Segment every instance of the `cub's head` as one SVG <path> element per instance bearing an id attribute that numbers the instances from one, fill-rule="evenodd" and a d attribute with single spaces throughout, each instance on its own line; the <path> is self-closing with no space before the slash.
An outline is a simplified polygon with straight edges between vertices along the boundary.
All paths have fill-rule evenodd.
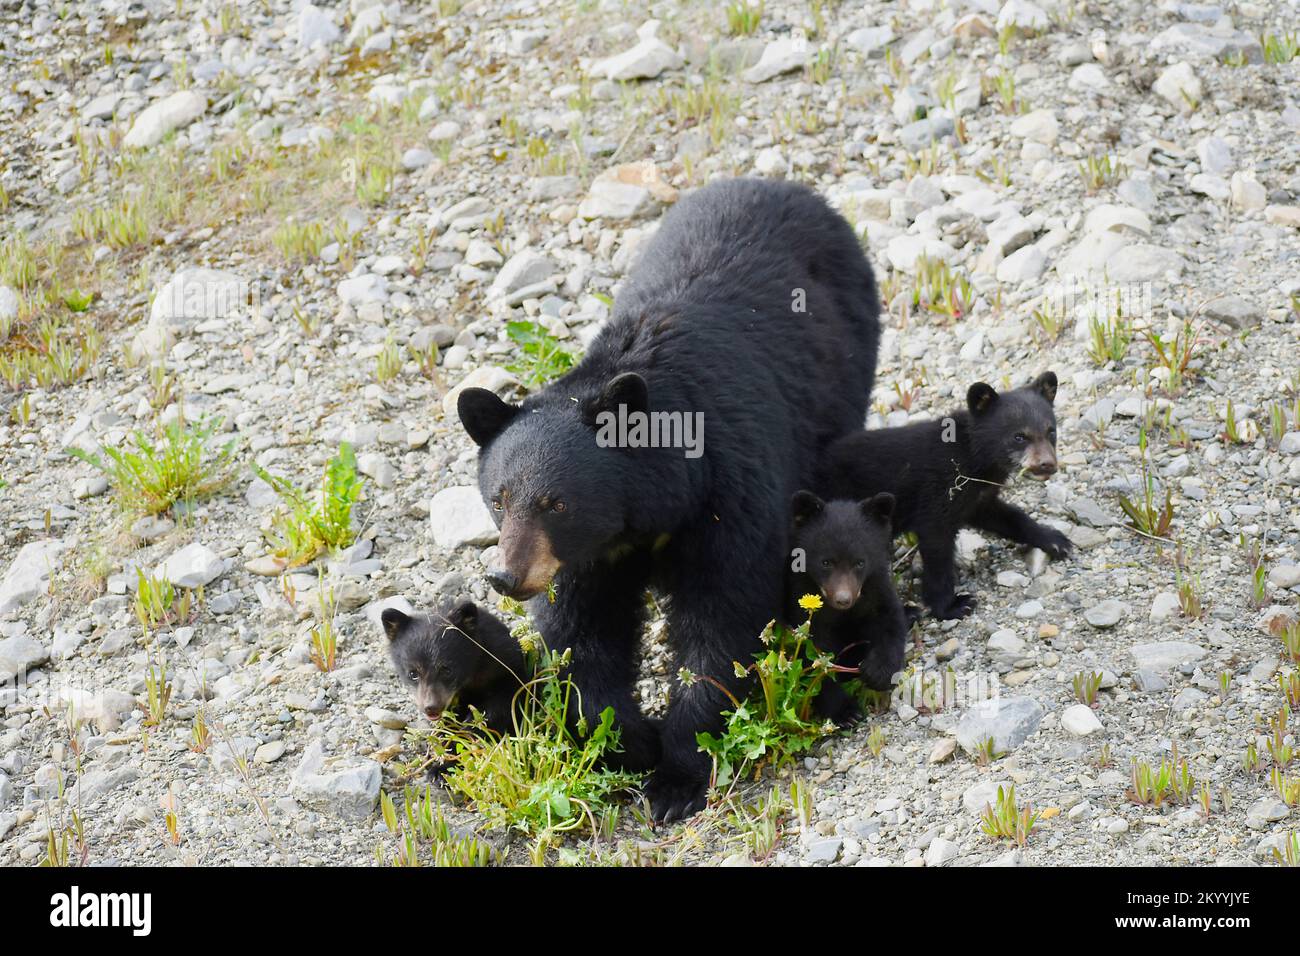
<path id="1" fill-rule="evenodd" d="M 560 568 L 587 563 L 598 557 L 625 527 L 624 491 L 633 472 L 634 455 L 627 449 L 602 446 L 597 440 L 602 413 L 617 414 L 620 405 L 630 412 L 648 410 L 646 381 L 634 373 L 625 373 L 612 379 L 599 394 L 583 401 L 512 405 L 486 389 L 470 388 L 460 394 L 457 408 L 466 431 L 480 448 L 478 485 L 500 531 L 499 556 L 486 578 L 498 593 L 523 600 L 544 591 Z"/>
<path id="2" fill-rule="evenodd" d="M 829 607 L 846 611 L 857 603 L 865 582 L 870 578 L 889 574 L 892 551 L 891 521 L 895 500 L 891 494 L 883 493 L 861 501 L 843 500 L 823 501 L 810 491 L 799 491 L 792 498 L 792 545 L 802 553 L 804 571 L 814 579 Z"/>
<path id="3" fill-rule="evenodd" d="M 983 381 L 972 385 L 966 395 L 971 418 L 971 444 L 978 458 L 1012 474 L 1023 472 L 1036 480 L 1047 480 L 1057 471 L 1056 443 L 1057 433 L 1053 404 L 1057 391 L 1057 377 L 1048 370 L 1027 386 L 1000 394 Z"/>
<path id="4" fill-rule="evenodd" d="M 389 655 L 399 678 L 412 694 L 419 709 L 432 720 L 456 704 L 457 696 L 465 691 L 482 688 L 498 680 L 515 679 L 510 669 L 519 653 L 517 646 L 510 652 L 513 639 L 504 623 L 468 599 L 445 603 L 435 613 L 410 615 L 396 608 L 387 608 L 382 612 L 381 621 L 389 642 Z"/>

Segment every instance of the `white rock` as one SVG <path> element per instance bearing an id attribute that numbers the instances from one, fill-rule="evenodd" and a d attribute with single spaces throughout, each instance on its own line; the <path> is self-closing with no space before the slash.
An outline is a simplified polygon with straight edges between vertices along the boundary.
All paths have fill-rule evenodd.
<path id="1" fill-rule="evenodd" d="M 1008 0 L 1000 9 L 997 19 L 997 25 L 1000 30 L 1010 26 L 1025 30 L 1040 32 L 1049 28 L 1050 21 L 1045 11 L 1036 4 L 1025 0 Z"/>
<path id="2" fill-rule="evenodd" d="M 578 215 L 585 219 L 629 220 L 650 214 L 656 207 L 655 197 L 648 187 L 616 180 L 598 178 L 592 183 L 587 195 L 579 206 Z"/>
<path id="3" fill-rule="evenodd" d="M 546 255 L 531 249 L 526 248 L 512 256 L 499 271 L 488 291 L 488 298 L 497 298 L 504 297 L 520 289 L 540 282 L 555 274 L 558 270 L 556 264 Z"/>
<path id="4" fill-rule="evenodd" d="M 1201 139 L 1197 145 L 1197 154 L 1203 172 L 1218 176 L 1226 175 L 1233 170 L 1233 162 L 1231 148 L 1224 140 L 1216 136 L 1208 136 Z"/>
<path id="5" fill-rule="evenodd" d="M 1155 595 L 1149 614 L 1150 621 L 1163 621 L 1177 616 L 1181 610 L 1178 594 L 1166 591 Z"/>
<path id="6" fill-rule="evenodd" d="M 452 120 L 445 120 L 436 124 L 430 131 L 428 137 L 431 141 L 436 142 L 452 141 L 458 138 L 461 133 L 461 128 L 460 124 Z"/>
<path id="7" fill-rule="evenodd" d="M 23 633 L 12 637 L 0 638 L 0 686 L 10 683 L 23 675 L 29 670 L 46 662 L 49 658 L 49 651 L 37 640 Z"/>
<path id="8" fill-rule="evenodd" d="M 478 488 L 471 486 L 458 486 L 443 489 L 435 494 L 430 505 L 430 525 L 435 542 L 440 548 L 451 550 L 467 545 L 487 546 L 498 541 L 499 532 L 488 509 L 484 503 Z"/>
<path id="9" fill-rule="evenodd" d="M 1143 238 L 1149 237 L 1151 230 L 1150 219 L 1145 213 L 1135 207 L 1118 204 L 1101 204 L 1090 211 L 1085 219 L 1084 232 L 1093 234 L 1105 232 L 1137 236 Z"/>
<path id="10" fill-rule="evenodd" d="M 1154 671 L 1158 673 L 1169 671 L 1183 663 L 1198 661 L 1207 654 L 1205 649 L 1197 645 L 1181 641 L 1166 641 L 1139 644 L 1131 647 L 1130 651 L 1136 662 L 1138 669 Z"/>
<path id="11" fill-rule="evenodd" d="M 65 544 L 56 538 L 29 542 L 23 546 L 13 560 L 0 583 L 0 618 L 5 618 L 21 607 L 48 590 L 50 574 L 60 566 L 59 556 Z"/>
<path id="12" fill-rule="evenodd" d="M 163 139 L 167 133 L 191 123 L 207 110 L 207 99 L 201 94 L 192 90 L 185 90 L 170 95 L 148 107 L 136 116 L 131 128 L 123 140 L 124 146 L 132 148 L 147 148 L 155 145 Z"/>
<path id="13" fill-rule="evenodd" d="M 1253 174 L 1238 171 L 1233 174 L 1230 181 L 1231 198 L 1234 206 L 1243 211 L 1251 211 L 1263 209 L 1267 202 L 1267 193 L 1264 187 L 1254 178 Z"/>
<path id="14" fill-rule="evenodd" d="M 176 587 L 195 588 L 209 584 L 224 571 L 224 562 L 216 553 L 204 545 L 196 542 L 186 546 L 171 555 L 156 567 L 153 572 L 154 577 L 170 581 Z"/>
<path id="15" fill-rule="evenodd" d="M 747 82 L 754 83 L 764 82 L 777 76 L 803 67 L 812 56 L 812 45 L 802 36 L 780 38 L 767 43 L 758 62 L 746 70 L 742 75 Z"/>
<path id="16" fill-rule="evenodd" d="M 590 69 L 591 74 L 615 81 L 655 78 L 667 69 L 677 69 L 683 65 L 683 59 L 678 53 L 655 35 L 658 21 L 648 21 L 638 30 L 639 42 L 628 51 L 594 62 Z"/>
<path id="17" fill-rule="evenodd" d="M 1032 241 L 1035 229 L 1026 217 L 1019 215 L 1013 215 L 1000 218 L 986 227 L 989 246 L 1005 256 Z"/>
<path id="18" fill-rule="evenodd" d="M 354 278 L 346 279 L 340 282 L 337 288 L 337 293 L 343 302 L 354 307 L 368 303 L 382 303 L 387 301 L 388 296 L 386 279 L 382 276 L 370 272 Z"/>
<path id="19" fill-rule="evenodd" d="M 428 166 L 433 160 L 433 155 L 429 150 L 421 148 L 406 149 L 401 158 L 401 162 L 404 169 L 412 171 Z"/>
<path id="20" fill-rule="evenodd" d="M 1068 732 L 1079 737 L 1084 737 L 1102 729 L 1102 725 L 1092 708 L 1084 704 L 1077 704 L 1068 708 L 1061 714 L 1060 721 L 1062 727 Z"/>
<path id="21" fill-rule="evenodd" d="M 945 865 L 954 859 L 959 855 L 960 849 L 959 844 L 941 837 L 935 837 L 931 842 L 925 853 L 925 863 L 927 867 L 936 867 Z"/>
<path id="22" fill-rule="evenodd" d="M 167 327 L 173 329 L 189 327 L 202 321 L 223 318 L 249 301 L 251 284 L 241 276 L 233 272 L 202 267 L 188 267 L 176 271 L 156 293 L 150 311 L 149 325 L 156 329 Z"/>
<path id="23" fill-rule="evenodd" d="M 1201 82 L 1190 65 L 1184 62 L 1179 62 L 1168 67 L 1162 72 L 1152 87 L 1155 92 L 1175 107 L 1185 112 L 1192 112 L 1192 103 L 1200 102 L 1203 92 Z"/>
<path id="24" fill-rule="evenodd" d="M 846 43 L 864 56 L 868 56 L 882 49 L 895 39 L 895 34 L 891 26 L 887 24 L 882 26 L 854 29 L 845 38 Z"/>
<path id="25" fill-rule="evenodd" d="M 1028 245 L 1017 250 L 1000 262 L 995 275 L 999 282 L 1009 284 L 1018 284 L 1039 279 L 1047 267 L 1047 258 L 1043 251 L 1035 245 Z"/>
<path id="26" fill-rule="evenodd" d="M 376 453 L 368 453 L 358 456 L 357 463 L 358 471 L 362 474 L 373 479 L 380 488 L 387 488 L 392 487 L 396 473 L 394 468 L 383 455 Z"/>
<path id="27" fill-rule="evenodd" d="M 1020 138 L 1050 146 L 1056 143 L 1059 133 L 1059 123 L 1053 111 L 1046 108 L 1039 108 L 1016 119 L 1010 127 L 1011 134 Z"/>
<path id="28" fill-rule="evenodd" d="M 342 33 L 330 15 L 312 4 L 306 4 L 300 9 L 298 21 L 298 42 L 301 47 L 308 48 L 316 44 L 327 45 L 336 42 Z"/>

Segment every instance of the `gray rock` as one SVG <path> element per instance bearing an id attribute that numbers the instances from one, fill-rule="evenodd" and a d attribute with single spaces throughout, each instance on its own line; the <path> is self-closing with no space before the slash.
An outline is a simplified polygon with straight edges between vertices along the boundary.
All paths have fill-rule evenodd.
<path id="1" fill-rule="evenodd" d="M 558 270 L 556 265 L 548 256 L 531 249 L 524 249 L 512 256 L 499 271 L 489 290 L 489 297 L 496 298 L 504 297 L 522 288 L 533 285 L 555 274 Z"/>
<path id="2" fill-rule="evenodd" d="M 1045 712 L 1041 704 L 1029 698 L 1021 697 L 1004 697 L 985 701 L 971 707 L 959 722 L 956 732 L 957 743 L 969 754 L 977 753 L 982 742 L 990 738 L 994 740 L 994 750 L 999 753 L 1010 752 L 1036 730 Z"/>
<path id="3" fill-rule="evenodd" d="M 784 37 L 772 41 L 765 47 L 759 61 L 741 75 L 749 83 L 761 83 L 780 75 L 800 68 L 806 64 L 812 55 L 812 46 L 803 37 Z"/>
<path id="4" fill-rule="evenodd" d="M 65 545 L 58 538 L 27 542 L 18 552 L 0 582 L 0 620 L 8 617 L 20 608 L 48 590 L 50 574 L 60 566 L 59 556 Z"/>
<path id="5" fill-rule="evenodd" d="M 326 757 L 320 741 L 312 741 L 305 750 L 302 760 L 292 776 L 290 784 L 290 794 L 302 805 L 351 821 L 363 821 L 371 815 L 378 800 L 382 778 L 381 766 L 373 760 L 354 757 Z"/>
<path id="6" fill-rule="evenodd" d="M 1061 725 L 1067 732 L 1079 737 L 1084 737 L 1092 734 L 1102 729 L 1102 725 L 1093 709 L 1085 704 L 1080 703 L 1067 708 L 1061 715 Z"/>
<path id="7" fill-rule="evenodd" d="M 933 115 L 908 124 L 899 130 L 898 137 L 903 146 L 913 153 L 927 148 L 933 143 L 953 134 L 955 129 L 955 122 L 951 117 L 942 115 Z"/>
<path id="8" fill-rule="evenodd" d="M 203 95 L 193 90 L 184 90 L 172 94 L 151 105 L 137 115 L 130 130 L 123 140 L 123 145 L 130 148 L 146 148 L 156 145 L 170 132 L 193 122 L 207 110 L 207 101 Z"/>
<path id="9" fill-rule="evenodd" d="M 39 641 L 25 635 L 11 637 L 0 639 L 0 686 L 23 676 L 27 671 L 44 663 L 49 659 L 49 651 Z"/>
<path id="10" fill-rule="evenodd" d="M 1085 620 L 1092 626 L 1099 629 L 1111 628 L 1118 624 L 1127 611 L 1127 606 L 1118 600 L 1108 599 L 1084 611 Z"/>
<path id="11" fill-rule="evenodd" d="M 1264 311 L 1253 303 L 1241 296 L 1228 294 L 1230 295 L 1217 296 L 1205 305 L 1204 313 L 1207 317 L 1224 323 L 1236 329 L 1243 329 L 1259 325 Z"/>
<path id="12" fill-rule="evenodd" d="M 1139 644 L 1129 648 L 1139 670 L 1143 670 L 1161 673 L 1169 671 L 1183 663 L 1198 661 L 1206 655 L 1207 651 L 1198 645 L 1181 641 L 1166 641 Z"/>
<path id="13" fill-rule="evenodd" d="M 683 64 L 683 59 L 676 51 L 656 36 L 658 21 L 646 21 L 638 31 L 639 42 L 629 50 L 593 63 L 590 71 L 593 75 L 614 81 L 655 78 L 665 70 L 680 68 Z"/>
<path id="14" fill-rule="evenodd" d="M 224 561 L 214 552 L 203 544 L 195 542 L 170 555 L 153 570 L 154 577 L 170 581 L 174 586 L 184 588 L 195 588 L 209 584 L 224 571 Z"/>
<path id="15" fill-rule="evenodd" d="M 829 864 L 834 862 L 838 857 L 843 845 L 843 839 L 838 837 L 810 840 L 804 855 L 805 860 L 812 864 Z"/>
<path id="16" fill-rule="evenodd" d="M 960 852 L 959 844 L 941 837 L 935 837 L 931 842 L 925 853 L 925 863 L 927 867 L 937 867 L 945 865 L 957 857 Z"/>

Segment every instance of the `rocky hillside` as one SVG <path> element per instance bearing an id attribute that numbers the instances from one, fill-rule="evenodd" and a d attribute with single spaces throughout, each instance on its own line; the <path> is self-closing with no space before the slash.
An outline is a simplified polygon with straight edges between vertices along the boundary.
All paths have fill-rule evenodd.
<path id="1" fill-rule="evenodd" d="M 377 610 L 400 597 L 419 607 L 461 592 L 492 602 L 482 578 L 496 534 L 474 488 L 475 451 L 455 419 L 455 390 L 470 382 L 513 396 L 553 375 L 599 328 L 639 246 L 678 196 L 719 176 L 787 177 L 817 187 L 856 227 L 878 272 L 888 312 L 871 425 L 943 414 L 979 379 L 1007 388 L 1050 368 L 1059 375 L 1060 475 L 1008 494 L 1073 540 L 1077 553 L 1060 563 L 972 533 L 960 540 L 964 584 L 981 602 L 972 618 L 921 627 L 911 667 L 925 686 L 780 772 L 811 784 L 812 807 L 760 850 L 721 813 L 652 834 L 626 816 L 604 843 L 572 839 L 546 860 L 701 862 L 856 865 L 1272 862 L 1300 827 L 1300 767 L 1284 705 L 1300 706 L 1300 142 L 1300 4 L 1280 2 L 897 0 L 734 3 L 602 0 L 338 0 L 25 1 L 0 8 L 0 864 L 37 864 L 78 812 L 72 861 L 140 863 L 367 863 L 396 845 L 374 809 L 382 789 L 400 800 L 414 707 L 387 664 Z M 287 542 L 281 478 L 312 494 L 344 442 L 354 449 L 362 497 L 340 526 L 349 545 L 314 558 Z M 1008 784 L 1041 814 L 1023 848 L 981 832 L 980 813 Z M 159 478 L 192 477 L 180 502 L 130 494 L 109 452 Z M 641 700 L 661 707 L 669 665 L 652 627 Z M 487 832 L 515 864 L 529 862 L 529 846 Z M 1179 772 L 1163 792 L 1144 779 L 1165 761 Z M 315 662 L 330 632 L 338 636 L 333 668 Z M 905 589 L 916 590 L 911 557 L 899 547 Z M 475 814 L 455 809 L 457 827 L 482 827 Z"/>

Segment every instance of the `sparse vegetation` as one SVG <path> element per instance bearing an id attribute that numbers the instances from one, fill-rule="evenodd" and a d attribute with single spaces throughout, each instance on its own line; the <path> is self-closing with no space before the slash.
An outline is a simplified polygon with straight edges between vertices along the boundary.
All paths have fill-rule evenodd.
<path id="1" fill-rule="evenodd" d="M 1015 796 L 1015 788 L 1012 784 L 1005 789 L 999 785 L 995 805 L 986 805 L 981 814 L 980 823 L 982 831 L 995 840 L 1004 839 L 1010 840 L 1024 848 L 1041 815 L 1034 812 L 1029 804 L 1019 808 Z"/>
<path id="2" fill-rule="evenodd" d="M 220 425 L 220 419 L 202 419 L 190 424 L 180 418 L 161 428 L 161 433 L 155 438 L 140 430 L 133 431 L 128 448 L 101 447 L 98 453 L 90 454 L 79 448 L 68 448 L 67 452 L 102 472 L 108 480 L 120 510 L 128 516 L 153 515 L 171 510 L 178 504 L 188 505 L 211 497 L 227 486 L 234 476 L 234 439 L 216 448 L 210 444 Z"/>
<path id="3" fill-rule="evenodd" d="M 283 507 L 275 516 L 268 537 L 273 546 L 273 553 L 293 568 L 308 563 L 323 553 L 346 547 L 356 539 L 351 517 L 354 505 L 361 500 L 364 482 L 357 472 L 355 457 L 350 444 L 342 443 L 338 453 L 327 462 L 318 495 L 311 496 L 284 479 L 273 475 L 254 462 L 251 469 L 280 496 Z"/>

